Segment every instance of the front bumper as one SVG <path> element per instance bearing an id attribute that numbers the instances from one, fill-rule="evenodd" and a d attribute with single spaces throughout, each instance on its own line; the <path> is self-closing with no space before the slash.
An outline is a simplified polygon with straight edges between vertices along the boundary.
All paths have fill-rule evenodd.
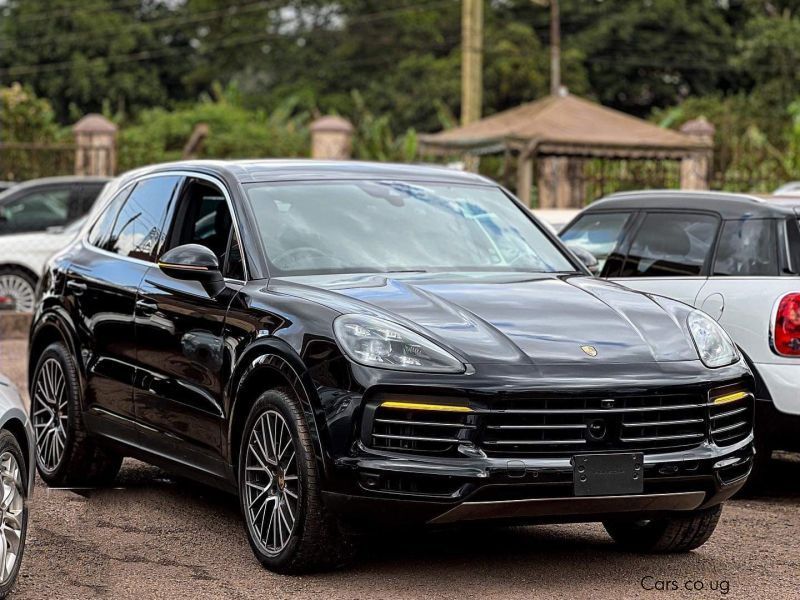
<path id="1" fill-rule="evenodd" d="M 736 444 L 722 448 L 706 443 L 693 449 L 644 455 L 644 490 L 642 494 L 609 496 L 575 496 L 573 490 L 573 466 L 570 458 L 425 458 L 378 452 L 359 446 L 358 455 L 337 460 L 337 468 L 346 484 L 326 493 L 326 500 L 332 509 L 362 526 L 365 522 L 442 524 L 466 521 L 499 520 L 519 522 L 593 521 L 628 513 L 642 517 L 709 507 L 719 504 L 737 492 L 743 485 L 750 471 L 754 453 L 751 435 Z"/>

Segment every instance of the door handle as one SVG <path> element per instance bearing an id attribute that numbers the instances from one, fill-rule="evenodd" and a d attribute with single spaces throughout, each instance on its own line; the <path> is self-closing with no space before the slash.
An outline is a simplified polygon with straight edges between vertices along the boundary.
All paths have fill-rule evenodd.
<path id="1" fill-rule="evenodd" d="M 158 311 L 158 307 L 157 303 L 150 301 L 141 299 L 137 300 L 135 305 L 137 313 L 144 316 L 150 316 Z"/>
<path id="2" fill-rule="evenodd" d="M 82 295 L 87 289 L 87 285 L 81 282 L 73 280 L 68 280 L 66 284 L 67 288 L 73 292 L 77 296 Z"/>

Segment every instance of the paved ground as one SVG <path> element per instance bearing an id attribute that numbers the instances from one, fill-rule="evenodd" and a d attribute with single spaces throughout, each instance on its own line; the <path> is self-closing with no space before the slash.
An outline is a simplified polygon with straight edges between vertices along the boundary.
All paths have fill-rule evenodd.
<path id="1" fill-rule="evenodd" d="M 296 578 L 276 576 L 262 570 L 249 551 L 235 499 L 209 489 L 176 481 L 160 470 L 134 461 L 126 461 L 117 488 L 78 493 L 48 489 L 39 482 L 32 505 L 28 546 L 14 599 L 107 598 L 111 599 L 324 598 L 596 598 L 800 598 L 800 459 L 783 455 L 776 461 L 764 497 L 728 503 L 715 536 L 701 549 L 689 555 L 640 557 L 615 551 L 599 525 L 582 525 L 466 530 L 447 533 L 410 534 L 366 540 L 356 564 L 346 571 Z M 0 342 L 0 368 L 21 383 L 24 347 L 21 342 Z M 646 589 L 665 586 L 668 590 Z"/>

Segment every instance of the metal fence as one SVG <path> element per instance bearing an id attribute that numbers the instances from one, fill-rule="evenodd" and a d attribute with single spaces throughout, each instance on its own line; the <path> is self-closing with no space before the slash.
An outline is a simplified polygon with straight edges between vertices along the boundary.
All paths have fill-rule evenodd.
<path id="1" fill-rule="evenodd" d="M 41 143 L 16 143 L 0 143 L 0 180 L 13 181 L 21 181 L 34 178 L 52 176 L 73 174 L 75 170 L 75 146 L 71 144 Z"/>
<path id="2" fill-rule="evenodd" d="M 642 189 L 680 189 L 681 162 L 676 160 L 618 159 L 586 159 L 573 159 L 569 172 L 573 187 L 578 197 L 586 204 L 611 193 L 622 191 Z M 773 161 L 759 159 L 755 157 L 749 165 L 736 167 L 715 165 L 710 176 L 710 189 L 744 193 L 748 192 L 761 193 L 769 193 L 789 180 L 800 179 L 800 173 L 790 173 Z"/>

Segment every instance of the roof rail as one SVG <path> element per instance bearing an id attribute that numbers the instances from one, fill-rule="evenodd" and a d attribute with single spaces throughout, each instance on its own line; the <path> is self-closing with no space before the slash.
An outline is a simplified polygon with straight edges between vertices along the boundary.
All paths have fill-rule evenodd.
<path id="1" fill-rule="evenodd" d="M 654 196 L 666 194 L 677 194 L 683 196 L 704 196 L 733 197 L 738 199 L 751 201 L 761 204 L 765 202 L 765 199 L 750 194 L 734 192 L 699 190 L 650 189 L 646 190 L 639 190 L 616 192 L 599 199 L 594 203 L 606 200 L 622 198 L 629 196 L 653 195 Z"/>

